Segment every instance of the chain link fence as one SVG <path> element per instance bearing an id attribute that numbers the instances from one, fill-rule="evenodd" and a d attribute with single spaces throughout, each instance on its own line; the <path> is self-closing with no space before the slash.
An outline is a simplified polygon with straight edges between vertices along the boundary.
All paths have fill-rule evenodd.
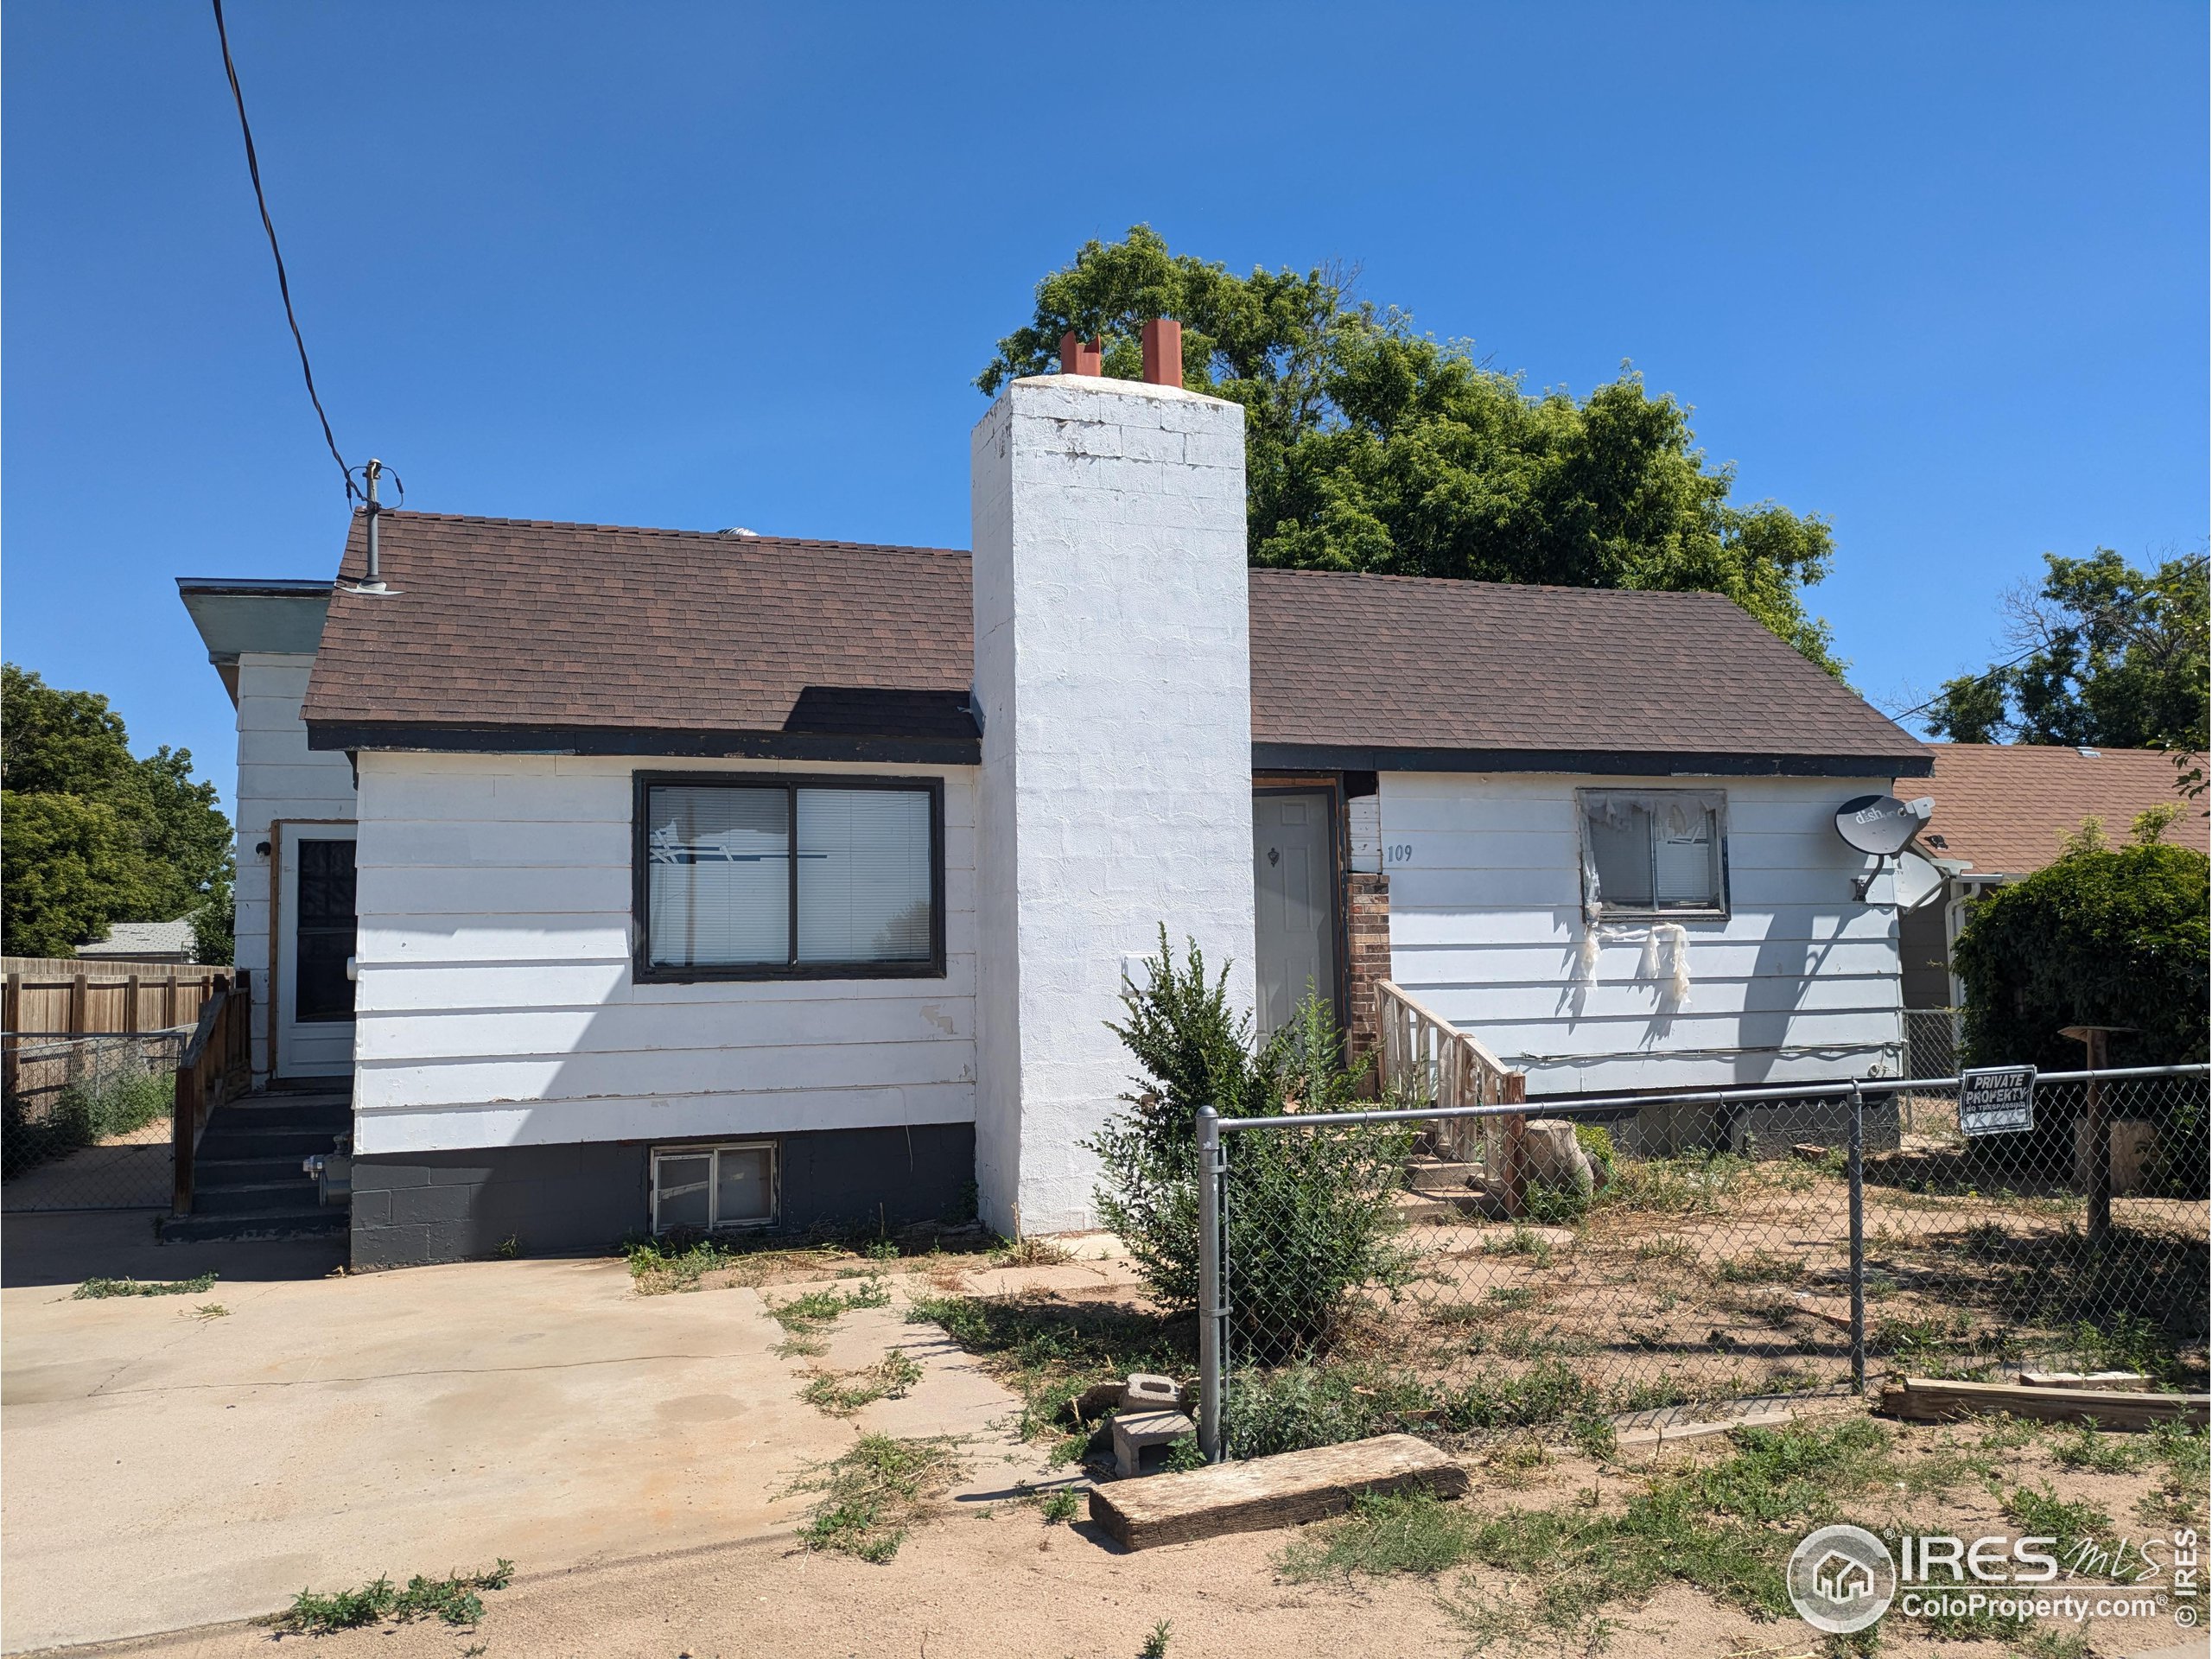
<path id="1" fill-rule="evenodd" d="M 64 1037 L 0 1036 L 7 1048 L 10 1085 L 0 1103 L 0 1207 L 7 1212 L 168 1207 L 173 1197 L 172 1126 L 177 1066 L 193 1032 L 187 1027 L 149 1033 Z"/>
<path id="2" fill-rule="evenodd" d="M 1199 1122 L 1203 1408 L 1208 1451 L 1238 1458 L 1402 1428 L 1460 1444 L 1516 1436 L 1611 1442 L 1629 1430 L 1740 1415 L 1863 1388 L 1884 1372 L 2001 1381 L 2021 1370 L 2141 1373 L 2153 1388 L 2204 1388 L 2211 1247 L 2206 1207 L 2208 1067 L 2042 1076 L 2032 1086 L 2031 1125 L 1999 1128 L 1974 1091 L 1962 1131 L 1960 1077 L 1465 1109 L 1484 1132 L 1445 1135 L 1421 1109 Z M 2100 1135 L 2110 1147 L 2101 1173 L 2088 1149 Z M 1447 1144 L 1473 1155 L 1449 1162 L 1431 1149 Z"/>
<path id="3" fill-rule="evenodd" d="M 1953 1007 L 1904 1009 L 1904 1072 L 1908 1077 L 1916 1078 L 1948 1078 L 1958 1070 L 1961 1062 L 1963 1010 Z"/>

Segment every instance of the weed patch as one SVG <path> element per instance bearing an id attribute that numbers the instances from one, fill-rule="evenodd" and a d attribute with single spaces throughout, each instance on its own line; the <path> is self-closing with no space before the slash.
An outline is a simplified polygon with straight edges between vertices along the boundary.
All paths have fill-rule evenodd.
<path id="1" fill-rule="evenodd" d="M 1391 1494 L 1363 1494 L 1355 1498 L 1350 1514 L 1294 1542 L 1277 1557 L 1278 1570 L 1293 1581 L 1309 1581 L 1363 1573 L 1378 1577 L 1398 1573 L 1434 1575 L 1474 1558 L 1478 1522 L 1466 1505 L 1445 1501 L 1425 1491 Z"/>
<path id="2" fill-rule="evenodd" d="M 787 1491 L 816 1494 L 819 1497 L 798 1537 L 807 1549 L 845 1554 L 876 1565 L 893 1560 L 910 1529 L 964 1471 L 954 1441 L 945 1438 L 904 1440 L 874 1433 L 863 1436 L 848 1453 L 808 1471 Z"/>
<path id="3" fill-rule="evenodd" d="M 1066 1524 L 1076 1519 L 1082 1509 L 1082 1499 L 1076 1489 L 1063 1486 L 1041 1495 L 1039 1506 L 1043 1521 L 1049 1525 Z"/>
<path id="4" fill-rule="evenodd" d="M 855 1371 L 838 1373 L 817 1372 L 801 1391 L 800 1398 L 829 1414 L 845 1417 L 880 1399 L 903 1397 L 923 1376 L 923 1368 L 907 1354 L 893 1349 L 874 1364 Z"/>
<path id="5" fill-rule="evenodd" d="M 319 1635 L 390 1621 L 405 1623 L 432 1618 L 455 1627 L 479 1624 L 484 1611 L 480 1592 L 503 1590 L 512 1582 L 512 1563 L 502 1558 L 488 1571 L 474 1573 L 454 1573 L 437 1580 L 417 1574 L 401 1590 L 385 1576 L 357 1588 L 325 1594 L 302 1589 L 287 1611 L 270 1621 L 274 1629 L 289 1633 Z"/>
<path id="6" fill-rule="evenodd" d="M 83 1281 L 72 1294 L 72 1300 L 92 1300 L 120 1297 L 145 1297 L 203 1294 L 212 1287 L 218 1275 L 211 1271 L 186 1280 L 168 1281 L 94 1277 Z"/>
<path id="7" fill-rule="evenodd" d="M 986 1370 L 1014 1389 L 1025 1400 L 1020 1428 L 1026 1439 L 1090 1429 L 1077 1421 L 1070 1408 L 1071 1397 L 1090 1384 L 1141 1370 L 1187 1377 L 1195 1364 L 1195 1322 L 1140 1313 L 1122 1305 L 1069 1302 L 1039 1297 L 990 1299 L 926 1294 L 914 1296 L 906 1316 L 910 1323 L 935 1323 L 963 1348 L 982 1359 Z"/>
<path id="8" fill-rule="evenodd" d="M 2062 1466 L 2101 1474 L 2127 1474 L 2142 1469 L 2152 1457 L 2152 1448 L 2136 1437 L 2101 1432 L 2091 1423 L 2085 1422 L 2062 1433 L 2051 1448 L 2051 1455 Z"/>
<path id="9" fill-rule="evenodd" d="M 830 1288 L 811 1291 L 781 1302 L 763 1296 L 765 1311 L 784 1328 L 787 1338 L 776 1351 L 785 1356 L 818 1354 L 824 1350 L 821 1338 L 827 1327 L 850 1309 L 883 1307 L 890 1302 L 889 1290 L 880 1278 L 868 1277 L 849 1291 Z"/>
<path id="10" fill-rule="evenodd" d="M 1027 1267 L 1060 1265 L 1073 1259 L 1072 1253 L 1065 1247 L 1049 1238 L 1025 1237 L 1015 1240 L 999 1240 L 988 1249 L 987 1259 L 991 1268 Z"/>
<path id="11" fill-rule="evenodd" d="M 1530 1594 L 1508 1600 L 1463 1588 L 1445 1605 L 1479 1642 L 1538 1640 L 1594 1650 L 1611 1632 L 1606 1607 L 1642 1601 L 1664 1582 L 1679 1579 L 1722 1603 L 1761 1618 L 1785 1618 L 1790 1611 L 1782 1572 L 1789 1551 L 1807 1528 L 1839 1516 L 1839 1499 L 1891 1480 L 1897 1471 L 1888 1434 L 1863 1418 L 1840 1424 L 1735 1432 L 1729 1455 L 1713 1463 L 1659 1473 L 1619 1511 L 1604 1511 L 1589 1501 L 1548 1510 L 1512 1510 L 1487 1517 L 1378 1510 L 1363 1527 L 1358 1515 L 1319 1542 L 1300 1563 L 1324 1572 L 1376 1570 L 1441 1570 L 1424 1564 L 1474 1561 L 1527 1578 Z"/>

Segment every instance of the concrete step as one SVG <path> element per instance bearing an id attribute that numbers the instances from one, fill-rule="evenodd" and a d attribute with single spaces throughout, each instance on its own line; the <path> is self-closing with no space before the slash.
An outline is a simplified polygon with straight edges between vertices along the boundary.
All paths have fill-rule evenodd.
<path id="1" fill-rule="evenodd" d="M 302 1168 L 303 1155 L 285 1154 L 214 1159 L 207 1156 L 204 1148 L 194 1160 L 195 1186 L 200 1189 L 306 1179 Z"/>
<path id="2" fill-rule="evenodd" d="M 160 1224 L 160 1235 L 164 1240 L 177 1241 L 344 1236 L 349 1226 L 349 1213 L 345 1208 L 318 1209 L 312 1212 L 286 1210 L 163 1217 Z"/>
<path id="3" fill-rule="evenodd" d="M 210 1126 L 227 1122 L 241 1126 L 267 1128 L 311 1127 L 319 1129 L 329 1127 L 332 1133 L 344 1133 L 352 1126 L 351 1103 L 345 1099 L 258 1096 L 249 1096 L 223 1103 L 210 1116 Z"/>
<path id="4" fill-rule="evenodd" d="M 1483 1185 L 1483 1165 L 1471 1162 L 1452 1162 L 1433 1159 L 1414 1159 L 1406 1166 L 1409 1189 L 1420 1193 L 1462 1195 Z"/>
<path id="5" fill-rule="evenodd" d="M 223 1122 L 219 1116 L 211 1121 L 198 1146 L 197 1159 L 221 1161 L 291 1157 L 295 1163 L 310 1153 L 331 1153 L 336 1136 L 346 1129 L 287 1128 L 247 1129 Z"/>
<path id="6" fill-rule="evenodd" d="M 292 1211 L 310 1211 L 321 1210 L 316 1185 L 296 1173 L 291 1179 L 283 1181 L 213 1185 L 195 1181 L 193 1208 L 194 1214 L 265 1213 Z"/>

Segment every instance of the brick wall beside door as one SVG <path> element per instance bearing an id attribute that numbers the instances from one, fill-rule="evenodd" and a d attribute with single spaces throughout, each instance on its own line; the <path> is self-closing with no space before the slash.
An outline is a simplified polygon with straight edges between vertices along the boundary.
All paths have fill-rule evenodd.
<path id="1" fill-rule="evenodd" d="M 1391 975 L 1388 875 L 1350 870 L 1345 875 L 1346 987 L 1349 1009 L 1347 1058 L 1354 1064 L 1362 1057 L 1380 1057 L 1380 1025 L 1375 984 Z"/>

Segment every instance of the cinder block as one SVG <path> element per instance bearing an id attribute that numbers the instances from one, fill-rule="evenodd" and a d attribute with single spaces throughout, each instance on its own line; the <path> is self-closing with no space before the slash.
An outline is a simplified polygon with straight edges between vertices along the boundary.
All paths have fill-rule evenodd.
<path id="1" fill-rule="evenodd" d="M 1117 1474 L 1122 1478 L 1134 1478 L 1141 1474 L 1145 1451 L 1165 1447 L 1197 1433 L 1193 1421 L 1180 1411 L 1155 1411 L 1118 1414 L 1112 1421 L 1112 1436 Z"/>

